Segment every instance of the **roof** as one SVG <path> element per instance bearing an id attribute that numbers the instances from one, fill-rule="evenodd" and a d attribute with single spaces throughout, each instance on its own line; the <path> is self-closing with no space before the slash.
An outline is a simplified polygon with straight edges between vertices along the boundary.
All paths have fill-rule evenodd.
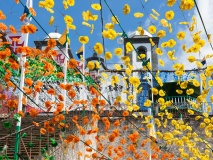
<path id="1" fill-rule="evenodd" d="M 128 35 L 129 38 L 136 38 L 140 36 L 140 38 L 144 36 L 145 37 L 152 37 L 152 35 L 148 32 L 145 30 L 144 31 L 144 35 L 141 36 L 137 30 L 133 32 Z"/>
<path id="2" fill-rule="evenodd" d="M 48 34 L 50 36 L 46 36 L 44 39 L 44 41 L 46 41 L 51 38 L 58 40 L 61 36 L 61 34 L 56 32 L 52 32 Z"/>

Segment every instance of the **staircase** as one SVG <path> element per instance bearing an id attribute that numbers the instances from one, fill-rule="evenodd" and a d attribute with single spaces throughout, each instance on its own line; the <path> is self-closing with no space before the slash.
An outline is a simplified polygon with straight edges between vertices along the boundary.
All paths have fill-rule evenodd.
<path id="1" fill-rule="evenodd" d="M 59 134 L 60 130 L 59 130 L 56 125 L 55 130 L 55 132 L 51 134 L 47 132 L 45 135 L 41 135 L 40 131 L 40 127 L 36 127 L 32 125 L 31 124 L 34 119 L 29 116 L 26 117 L 22 119 L 22 124 L 21 128 L 23 128 L 23 129 L 20 133 L 22 136 L 25 132 L 27 135 L 26 137 L 20 138 L 20 146 L 19 153 L 25 160 L 27 159 L 32 160 L 41 159 L 41 148 L 48 148 L 49 151 L 51 149 L 50 138 L 53 138 L 57 141 L 59 141 Z M 11 134 L 10 136 L 10 130 L 6 129 L 2 126 L 0 126 L 0 148 L 4 147 L 4 145 L 8 145 L 8 148 L 5 152 L 10 160 L 13 160 L 14 158 L 15 138 L 15 134 L 13 134 L 15 131 L 16 124 L 14 121 L 11 131 L 12 136 Z M 52 117 L 43 116 L 39 116 L 35 119 L 37 123 L 42 122 L 46 120 L 48 120 Z M 43 126 L 43 123 L 41 123 L 41 126 Z M 40 158 L 37 157 L 40 156 Z"/>

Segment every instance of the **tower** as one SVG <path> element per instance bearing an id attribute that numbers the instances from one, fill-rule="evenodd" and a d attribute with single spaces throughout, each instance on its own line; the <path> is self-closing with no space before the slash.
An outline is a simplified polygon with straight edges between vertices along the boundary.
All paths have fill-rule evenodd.
<path id="1" fill-rule="evenodd" d="M 143 72 L 143 62 L 149 61 L 152 67 L 152 70 L 157 71 L 158 69 L 158 58 L 156 53 L 155 50 L 158 46 L 159 41 L 159 37 L 152 37 L 152 35 L 146 31 L 144 29 L 144 33 L 143 35 L 139 35 L 138 31 L 135 31 L 128 36 L 129 37 L 124 39 L 124 46 L 126 46 L 126 43 L 130 41 L 138 52 L 140 54 L 145 54 L 146 56 L 143 60 L 139 59 L 137 52 L 134 49 L 131 53 L 126 53 L 126 49 L 124 49 L 124 55 L 129 57 L 130 59 L 130 63 L 133 67 L 134 65 L 134 70 L 138 69 L 142 71 L 140 72 L 133 72 L 133 76 L 136 77 L 140 78 L 141 85 L 139 86 L 143 88 L 144 89 L 140 92 L 142 93 L 137 94 L 132 91 L 136 98 L 135 97 L 134 103 L 136 103 L 140 106 L 141 110 L 147 110 L 147 108 L 143 106 L 144 103 L 148 97 L 149 91 L 152 86 L 153 88 L 153 79 L 152 74 L 144 70 Z M 147 80 L 147 78 L 150 82 L 149 84 Z M 153 44 L 149 41 L 152 40 Z M 152 95 L 152 99 L 153 101 L 153 97 Z"/>

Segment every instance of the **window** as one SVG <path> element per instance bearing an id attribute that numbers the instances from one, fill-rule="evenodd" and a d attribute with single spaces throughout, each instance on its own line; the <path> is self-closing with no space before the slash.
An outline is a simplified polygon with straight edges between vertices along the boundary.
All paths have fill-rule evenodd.
<path id="1" fill-rule="evenodd" d="M 147 48 L 144 46 L 139 46 L 137 49 L 138 53 L 140 54 L 144 54 L 145 58 L 143 58 L 143 60 L 147 60 Z M 141 62 L 142 61 L 138 56 L 137 54 L 137 62 Z"/>

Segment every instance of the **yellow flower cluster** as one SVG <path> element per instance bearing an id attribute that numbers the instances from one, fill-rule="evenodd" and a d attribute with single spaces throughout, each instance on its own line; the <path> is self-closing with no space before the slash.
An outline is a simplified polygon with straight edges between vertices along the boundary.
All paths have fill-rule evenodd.
<path id="1" fill-rule="evenodd" d="M 102 34 L 104 38 L 111 39 L 109 40 L 114 40 L 117 36 L 117 34 L 115 30 L 113 29 L 109 29 L 107 30 L 103 30 Z"/>
<path id="2" fill-rule="evenodd" d="M 125 4 L 123 8 L 123 13 L 126 15 L 130 13 L 130 6 L 127 4 Z"/>
<path id="3" fill-rule="evenodd" d="M 88 20 L 92 21 L 96 21 L 98 19 L 98 15 L 94 15 L 89 11 L 91 10 L 87 10 L 87 11 L 82 12 L 82 16 L 84 21 L 90 21 Z"/>
<path id="4" fill-rule="evenodd" d="M 79 42 L 81 42 L 82 44 L 86 44 L 90 41 L 89 40 L 88 36 L 80 36 L 79 38 Z"/>
<path id="5" fill-rule="evenodd" d="M 134 88 L 138 88 L 140 84 L 140 79 L 136 77 L 131 77 L 130 76 L 129 81 L 134 87 Z"/>
<path id="6" fill-rule="evenodd" d="M 95 4 L 91 4 L 91 7 L 95 10 L 101 10 L 101 5 L 96 3 Z"/>
<path id="7" fill-rule="evenodd" d="M 38 5 L 40 5 L 38 6 L 44 8 L 51 13 L 54 13 L 54 10 L 51 8 L 53 8 L 55 3 L 54 4 L 54 0 L 46 0 L 44 1 L 40 1 Z"/>
<path id="8" fill-rule="evenodd" d="M 180 6 L 181 10 L 190 10 L 194 7 L 195 3 L 194 5 L 194 0 L 186 0 L 188 1 L 184 0 L 181 0 Z"/>
<path id="9" fill-rule="evenodd" d="M 102 54 L 103 50 L 103 47 L 101 43 L 97 42 L 94 46 L 94 51 L 99 54 Z"/>
<path id="10" fill-rule="evenodd" d="M 64 16 L 64 21 L 66 24 L 68 28 L 75 30 L 76 28 L 76 26 L 72 24 L 73 22 L 73 18 L 71 16 L 67 15 Z"/>

